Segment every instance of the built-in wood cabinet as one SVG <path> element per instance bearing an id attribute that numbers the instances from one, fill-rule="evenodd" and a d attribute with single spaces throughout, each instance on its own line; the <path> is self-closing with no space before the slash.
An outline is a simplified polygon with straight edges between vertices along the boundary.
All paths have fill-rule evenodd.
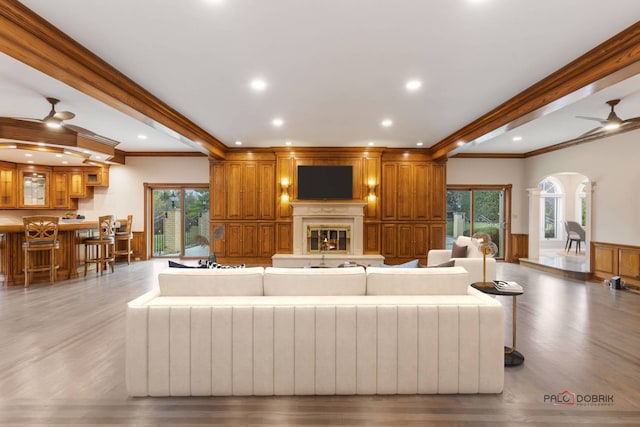
<path id="1" fill-rule="evenodd" d="M 420 258 L 422 263 L 426 258 L 429 247 L 429 226 L 426 224 L 404 223 L 391 223 L 382 225 L 382 254 L 387 258 L 404 260 L 405 259 L 411 259 Z"/>
<path id="2" fill-rule="evenodd" d="M 0 209 L 65 209 L 72 210 L 77 209 L 78 199 L 93 196 L 93 186 L 108 184 L 108 167 L 65 167 L 16 164 L 5 162 L 0 162 Z M 87 182 L 88 178 L 92 180 L 91 184 Z"/>
<path id="3" fill-rule="evenodd" d="M 16 208 L 17 180 L 16 181 L 17 172 L 16 165 L 10 163 L 0 162 L 0 209 L 5 209 Z"/>
<path id="4" fill-rule="evenodd" d="M 426 220 L 431 219 L 432 206 L 435 197 L 431 197 L 432 189 L 432 181 L 436 173 L 432 171 L 432 163 L 396 162 L 382 164 L 382 192 L 381 196 L 382 210 L 382 220 Z M 444 180 L 433 184 L 440 184 L 444 187 Z M 443 201 L 437 204 L 444 206 Z"/>

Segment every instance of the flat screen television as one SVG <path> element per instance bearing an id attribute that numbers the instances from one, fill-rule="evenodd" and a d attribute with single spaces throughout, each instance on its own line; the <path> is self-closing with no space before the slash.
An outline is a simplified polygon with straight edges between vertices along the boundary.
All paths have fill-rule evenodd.
<path id="1" fill-rule="evenodd" d="M 297 175 L 297 200 L 352 200 L 352 166 L 316 165 L 312 166 L 298 166 Z"/>

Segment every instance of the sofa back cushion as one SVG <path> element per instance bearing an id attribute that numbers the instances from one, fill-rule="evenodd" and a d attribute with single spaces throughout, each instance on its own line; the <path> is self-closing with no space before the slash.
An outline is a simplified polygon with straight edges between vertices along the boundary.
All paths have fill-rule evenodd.
<path id="1" fill-rule="evenodd" d="M 252 267 L 241 269 L 181 269 L 169 268 L 160 273 L 158 277 L 161 296 L 263 296 L 263 281 L 264 267 Z"/>
<path id="2" fill-rule="evenodd" d="M 284 268 L 266 267 L 264 274 L 264 296 L 309 296 L 332 295 L 338 296 L 347 295 L 365 295 L 366 289 L 366 274 L 363 267 L 341 268 Z"/>
<path id="3" fill-rule="evenodd" d="M 390 269 L 375 267 L 370 267 L 366 270 L 367 279 L 366 295 L 465 295 L 470 284 L 468 272 L 462 267 L 411 269 Z"/>

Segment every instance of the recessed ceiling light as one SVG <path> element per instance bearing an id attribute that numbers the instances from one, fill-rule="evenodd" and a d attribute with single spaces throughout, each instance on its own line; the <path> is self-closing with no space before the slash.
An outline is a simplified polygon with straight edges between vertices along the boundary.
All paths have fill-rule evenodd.
<path id="1" fill-rule="evenodd" d="M 273 126 L 279 127 L 283 126 L 284 122 L 284 120 L 280 118 L 274 118 L 272 122 Z"/>
<path id="2" fill-rule="evenodd" d="M 384 119 L 381 123 L 382 126 L 384 127 L 388 127 L 392 126 L 393 123 L 392 120 L 388 119 Z"/>
<path id="3" fill-rule="evenodd" d="M 56 154 L 55 156 L 59 158 L 64 156 L 61 154 Z"/>
<path id="4" fill-rule="evenodd" d="M 262 91 L 266 89 L 267 84 L 264 80 L 260 79 L 255 79 L 251 81 L 250 85 L 253 90 L 258 91 Z"/>
<path id="5" fill-rule="evenodd" d="M 89 154 L 91 152 L 88 150 L 84 150 L 82 151 L 86 154 Z"/>
<path id="6" fill-rule="evenodd" d="M 27 160 L 27 163 L 32 164 L 35 162 L 33 160 L 29 160 L 28 162 Z"/>
<path id="7" fill-rule="evenodd" d="M 420 141 L 415 144 L 418 146 L 423 146 L 423 142 Z"/>
<path id="8" fill-rule="evenodd" d="M 140 134 L 136 137 L 139 137 L 137 138 L 143 140 L 147 139 L 147 136 L 143 134 Z"/>
<path id="9" fill-rule="evenodd" d="M 242 141 L 237 140 L 236 142 L 235 140 L 235 145 L 242 145 Z"/>
<path id="10" fill-rule="evenodd" d="M 100 156 L 95 156 L 96 159 L 102 159 L 102 157 Z"/>
<path id="11" fill-rule="evenodd" d="M 285 145 L 290 146 L 292 144 L 291 141 L 287 141 L 286 140 Z"/>
<path id="12" fill-rule="evenodd" d="M 65 161 L 60 162 L 63 164 L 68 164 L 68 161 L 65 160 Z"/>
<path id="13" fill-rule="evenodd" d="M 514 136 L 512 139 L 512 141 L 517 142 L 517 141 L 521 141 L 523 139 L 522 136 Z"/>
<path id="14" fill-rule="evenodd" d="M 465 145 L 465 142 L 463 141 L 458 141 L 457 144 L 457 146 L 461 146 Z"/>
<path id="15" fill-rule="evenodd" d="M 414 91 L 418 89 L 422 86 L 422 82 L 419 80 L 411 80 L 407 82 L 405 86 L 407 90 L 412 91 Z"/>
<path id="16" fill-rule="evenodd" d="M 369 141 L 368 144 L 369 146 L 373 146 L 374 145 L 374 141 Z"/>
<path id="17" fill-rule="evenodd" d="M 27 153 L 26 152 L 25 157 L 31 157 L 34 156 L 30 153 Z"/>

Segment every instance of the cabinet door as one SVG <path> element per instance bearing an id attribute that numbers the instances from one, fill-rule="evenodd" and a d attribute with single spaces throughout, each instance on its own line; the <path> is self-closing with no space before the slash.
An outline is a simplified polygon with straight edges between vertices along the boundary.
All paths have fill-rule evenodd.
<path id="1" fill-rule="evenodd" d="M 284 254 L 289 254 L 293 253 L 293 244 L 292 223 L 276 223 L 276 243 L 277 253 Z"/>
<path id="2" fill-rule="evenodd" d="M 54 172 L 52 175 L 52 207 L 59 209 L 65 209 L 70 207 L 71 202 L 69 192 L 70 186 L 69 181 L 69 174 L 66 172 Z"/>
<path id="3" fill-rule="evenodd" d="M 412 237 L 413 235 L 412 243 L 413 257 L 423 259 L 422 261 L 426 263 L 426 257 L 427 257 L 429 238 L 428 240 L 429 233 L 428 226 L 420 224 L 421 225 L 412 225 Z"/>
<path id="4" fill-rule="evenodd" d="M 382 224 L 382 255 L 386 258 L 396 258 L 396 224 Z"/>
<path id="5" fill-rule="evenodd" d="M 7 208 L 16 208 L 16 171 L 15 167 L 6 167 L 0 166 L 0 208 L 6 209 Z"/>
<path id="6" fill-rule="evenodd" d="M 398 164 L 397 181 L 397 196 L 396 200 L 397 208 L 397 220 L 408 220 L 412 219 L 412 207 L 414 203 L 412 164 Z"/>
<path id="7" fill-rule="evenodd" d="M 77 198 L 82 198 L 86 197 L 86 193 L 87 193 L 85 184 L 84 179 L 84 174 L 81 172 L 70 172 L 69 176 L 70 178 L 70 197 Z"/>
<path id="8" fill-rule="evenodd" d="M 242 228 L 242 234 L 241 238 L 242 248 L 242 256 L 255 257 L 258 255 L 258 226 L 255 224 L 244 224 Z"/>
<path id="9" fill-rule="evenodd" d="M 275 252 L 275 228 L 273 224 L 260 224 L 259 229 L 259 257 L 271 257 Z"/>
<path id="10" fill-rule="evenodd" d="M 51 208 L 50 194 L 51 180 L 51 172 L 49 168 L 28 166 L 22 167 L 18 167 L 18 207 L 23 208 Z"/>
<path id="11" fill-rule="evenodd" d="M 225 240 L 227 252 L 226 250 L 227 256 L 232 257 L 237 257 L 242 256 L 243 247 L 242 246 L 242 224 L 226 224 L 226 231 Z"/>
<path id="12" fill-rule="evenodd" d="M 243 182 L 242 181 L 242 163 L 228 163 L 226 170 L 226 184 L 225 186 L 227 194 L 227 218 L 232 219 L 242 219 L 242 198 L 241 194 Z"/>
<path id="13" fill-rule="evenodd" d="M 381 197 L 382 219 L 385 220 L 396 220 L 396 200 L 397 184 L 396 186 L 397 178 L 397 164 L 384 164 L 382 167 L 382 180 Z"/>
<path id="14" fill-rule="evenodd" d="M 257 192 L 258 180 L 257 182 L 258 174 L 258 168 L 257 164 L 248 162 L 243 165 L 242 172 L 242 187 L 240 192 L 242 199 L 242 209 L 241 213 L 243 219 L 258 219 L 258 203 Z"/>
<path id="15" fill-rule="evenodd" d="M 379 229 L 379 225 L 374 223 L 364 223 L 364 245 L 363 250 L 365 254 L 376 254 L 380 253 L 380 244 Z"/>
<path id="16" fill-rule="evenodd" d="M 413 227 L 408 224 L 399 224 L 397 227 L 397 258 L 408 258 L 413 257 L 413 240 L 412 231 Z"/>
<path id="17" fill-rule="evenodd" d="M 412 181 L 413 189 L 413 211 L 412 220 L 427 220 L 429 217 L 429 189 L 430 165 L 426 164 L 415 164 L 413 167 L 413 177 Z"/>
<path id="18" fill-rule="evenodd" d="M 211 166 L 210 171 L 211 176 L 210 197 L 210 211 L 211 219 L 224 219 L 226 211 L 226 192 L 227 194 L 225 179 L 225 171 L 224 164 L 220 163 L 216 163 Z"/>
<path id="19" fill-rule="evenodd" d="M 276 192 L 275 191 L 275 165 L 271 163 L 264 163 L 259 165 L 258 196 L 258 210 L 260 219 L 275 219 Z"/>
<path id="20" fill-rule="evenodd" d="M 431 219 L 436 220 L 444 220 L 446 215 L 446 169 L 444 164 L 433 164 L 431 168 L 431 176 L 429 184 L 430 193 L 430 211 Z"/>

